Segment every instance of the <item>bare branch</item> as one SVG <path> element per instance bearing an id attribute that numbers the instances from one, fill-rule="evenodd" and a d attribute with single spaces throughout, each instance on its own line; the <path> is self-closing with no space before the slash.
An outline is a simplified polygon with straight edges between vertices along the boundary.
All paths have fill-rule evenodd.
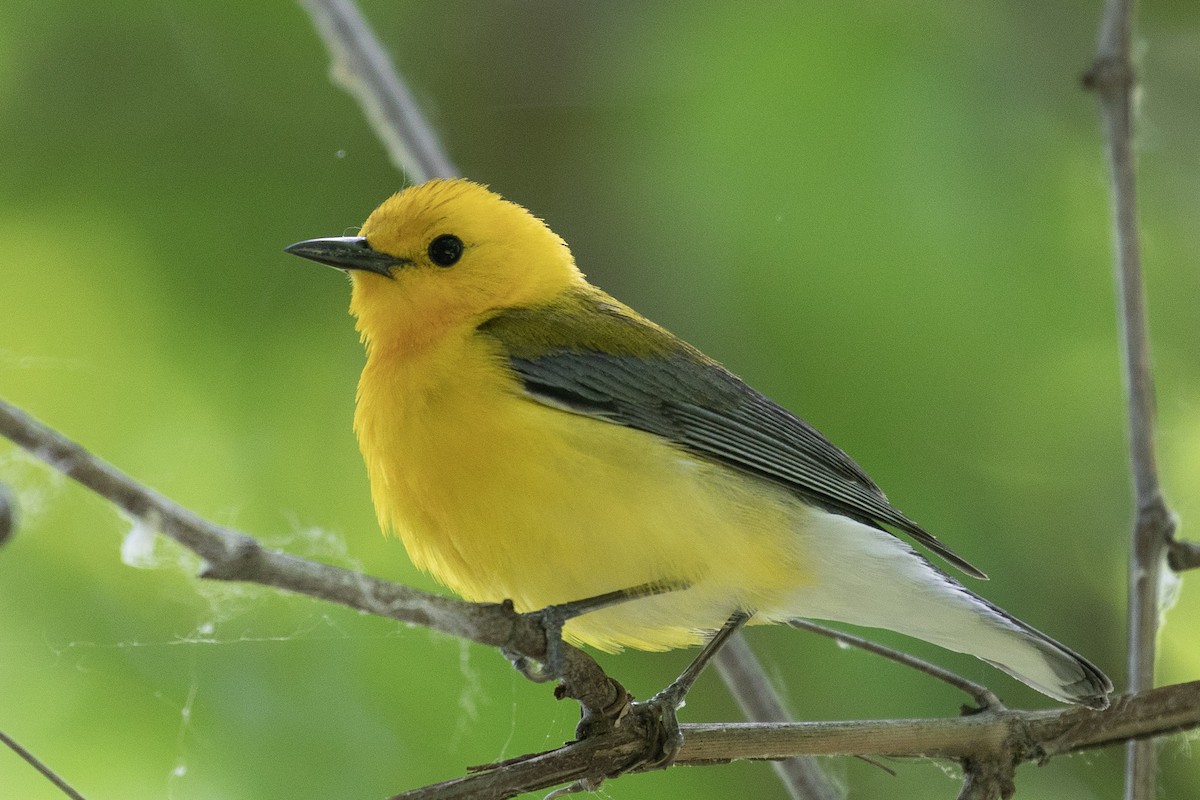
<path id="1" fill-rule="evenodd" d="M 675 763 L 701 764 L 743 759 L 777 759 L 805 755 L 916 755 L 958 759 L 969 765 L 986 762 L 1010 763 L 1195 727 L 1200 723 L 1200 680 L 1120 699 L 1105 713 L 1078 708 L 1046 712 L 990 711 L 958 719 L 788 724 L 776 723 L 683 726 L 684 743 Z M 153 492 L 7 403 L 0 401 L 0 432 L 67 475 L 110 500 L 130 514 L 162 528 L 168 535 L 207 558 L 206 577 L 257 582 L 340 603 L 368 612 L 426 626 L 485 644 L 525 652 L 533 659 L 546 657 L 545 631 L 527 615 L 516 615 L 502 605 L 478 605 L 441 597 L 263 548 L 245 535 L 209 523 Z M 565 646 L 567 680 L 577 697 L 611 724 L 592 727 L 593 736 L 548 753 L 514 759 L 456 780 L 401 795 L 408 798 L 487 796 L 504 797 L 576 780 L 593 786 L 605 777 L 639 769 L 659 744 L 646 716 L 637 711 L 613 719 L 602 713 L 608 705 L 624 699 L 623 689 L 599 670 L 587 655 Z"/>
<path id="2" fill-rule="evenodd" d="M 920 755 L 939 758 L 962 759 L 995 752 L 1015 730 L 1024 742 L 1011 748 L 1023 760 L 1032 760 L 1108 745 L 1134 737 L 1158 736 L 1200 726 L 1200 680 L 1156 689 L 1134 696 L 1122 696 L 1105 712 L 1076 707 L 1037 712 L 1006 710 L 955 718 L 935 719 L 769 724 L 684 725 L 685 743 L 676 763 L 697 763 L 725 759 L 790 757 L 796 755 L 858 755 L 889 756 Z"/>
<path id="3" fill-rule="evenodd" d="M 981 710 L 996 709 L 1003 709 L 1004 705 L 995 694 L 984 686 L 920 658 L 893 649 L 858 636 L 801 619 L 792 619 L 787 621 L 791 627 L 819 634 L 891 660 L 940 680 L 964 692 L 973 698 Z"/>
<path id="4" fill-rule="evenodd" d="M 1133 143 L 1135 73 L 1131 56 L 1134 0 L 1107 0 L 1100 30 L 1096 58 L 1083 80 L 1085 86 L 1097 93 L 1102 124 L 1108 148 L 1114 225 L 1115 259 L 1129 425 L 1130 462 L 1137 512 L 1131 543 L 1128 665 L 1130 692 L 1149 689 L 1154 684 L 1155 644 L 1159 619 L 1158 597 L 1162 573 L 1163 551 L 1174 532 L 1174 519 L 1161 494 L 1155 456 L 1154 390 L 1141 267 L 1136 195 L 1136 173 Z M 1144 742 L 1131 742 L 1127 749 L 1126 796 L 1130 800 L 1148 800 L 1155 796 L 1157 766 L 1154 747 Z"/>
<path id="5" fill-rule="evenodd" d="M 1168 563 L 1172 570 L 1180 572 L 1192 569 L 1200 568 L 1200 542 L 1188 541 L 1183 541 L 1172 539 L 1169 544 Z"/>
<path id="6" fill-rule="evenodd" d="M 6 544 L 13 534 L 16 526 L 16 502 L 10 487 L 0 482 L 0 546 Z"/>
<path id="7" fill-rule="evenodd" d="M 746 641 L 743 634 L 739 633 L 728 641 L 715 660 L 719 674 L 747 719 L 756 722 L 789 722 L 791 718 L 779 695 L 769 683 L 765 671 Z M 798 757 L 774 762 L 773 766 L 794 800 L 835 800 L 843 795 L 829 779 L 815 760 L 809 757 Z"/>
<path id="8" fill-rule="evenodd" d="M 1008 758 L 1007 767 L 994 764 L 984 778 L 1012 774 L 1012 767 L 1028 761 L 1042 762 L 1053 756 L 1103 746 L 1134 737 L 1156 736 L 1200 726 L 1200 681 L 1155 689 L 1138 696 L 1119 698 L 1107 711 L 1095 711 L 1078 707 L 1040 712 L 992 711 L 959 718 L 786 723 L 683 724 L 684 743 L 674 763 L 688 765 L 710 765 L 745 759 L 779 759 L 805 755 L 945 758 L 971 763 L 995 762 L 998 753 Z M 443 800 L 478 797 L 504 798 L 550 786 L 540 779 L 550 775 L 564 783 L 617 773 L 639 757 L 643 731 L 634 726 L 616 728 L 611 735 L 566 745 L 554 750 L 490 765 L 470 775 L 398 795 L 392 800 Z"/>
<path id="9" fill-rule="evenodd" d="M 142 520 L 205 559 L 204 578 L 258 583 L 333 602 L 373 614 L 420 625 L 485 645 L 499 647 L 542 662 L 546 657 L 546 633 L 536 619 L 497 604 L 475 604 L 431 594 L 358 573 L 264 548 L 254 538 L 209 522 L 141 484 L 7 402 L 0 400 L 0 433 L 51 466 L 110 501 L 135 519 Z M 581 702 L 587 714 L 600 714 L 625 700 L 625 690 L 606 675 L 588 654 L 563 644 L 563 693 Z"/>
<path id="10" fill-rule="evenodd" d="M 373 32 L 352 0 L 301 0 L 331 56 L 331 79 L 357 99 L 387 150 L 394 165 L 414 183 L 420 183 L 435 177 L 455 177 L 457 171 Z"/>
<path id="11" fill-rule="evenodd" d="M 85 800 L 85 798 L 68 783 L 39 759 L 16 741 L 0 730 L 0 742 L 7 746 L 48 780 L 66 796 L 72 800 Z"/>

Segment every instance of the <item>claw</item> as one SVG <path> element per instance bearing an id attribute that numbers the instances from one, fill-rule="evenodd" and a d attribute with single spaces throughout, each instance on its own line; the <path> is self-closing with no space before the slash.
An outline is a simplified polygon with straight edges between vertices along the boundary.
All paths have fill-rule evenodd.
<path id="1" fill-rule="evenodd" d="M 683 704 L 682 697 L 671 691 L 673 685 L 647 701 L 633 704 L 633 713 L 649 717 L 649 725 L 656 742 L 654 754 L 643 759 L 638 767 L 648 770 L 665 769 L 672 766 L 684 741 L 678 718 L 677 711 Z"/>
<path id="2" fill-rule="evenodd" d="M 546 656 L 543 662 L 535 667 L 530 660 L 522 656 L 506 652 L 506 656 L 517 670 L 529 679 L 539 683 L 559 679 L 563 676 L 565 667 L 564 643 L 562 634 L 565 623 L 578 613 L 573 614 L 569 604 L 550 606 L 535 612 L 528 612 L 527 616 L 537 622 L 544 632 L 546 644 Z"/>
<path id="3" fill-rule="evenodd" d="M 687 588 L 689 584 L 656 582 L 615 591 L 576 601 L 553 605 L 522 615 L 534 620 L 544 630 L 546 645 L 546 657 L 539 669 L 535 669 L 528 658 L 501 648 L 505 655 L 517 670 L 533 682 L 544 682 L 563 678 L 565 663 L 564 642 L 562 632 L 566 623 L 572 619 L 587 613 L 632 600 Z M 507 610 L 515 610 L 511 600 L 504 600 L 502 604 Z"/>
<path id="4" fill-rule="evenodd" d="M 655 754 L 644 759 L 639 765 L 644 769 L 664 769 L 672 765 L 684 741 L 677 714 L 691 688 L 709 662 L 732 636 L 749 620 L 750 614 L 740 611 L 733 614 L 721 629 L 707 642 L 693 661 L 676 680 L 648 701 L 634 704 L 634 712 L 647 716 L 656 741 Z"/>

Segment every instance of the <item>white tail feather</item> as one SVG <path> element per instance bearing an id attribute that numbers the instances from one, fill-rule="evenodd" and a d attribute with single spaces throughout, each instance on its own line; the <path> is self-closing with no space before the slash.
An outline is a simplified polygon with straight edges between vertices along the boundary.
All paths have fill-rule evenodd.
<path id="1" fill-rule="evenodd" d="M 1107 678 L 1085 659 L 966 589 L 894 536 L 841 515 L 815 511 L 802 528 L 800 549 L 815 575 L 815 582 L 793 591 L 786 608 L 759 611 L 774 619 L 797 617 L 821 619 L 892 630 L 983 659 L 1034 688 L 1060 701 L 1104 707 L 1112 687 Z"/>

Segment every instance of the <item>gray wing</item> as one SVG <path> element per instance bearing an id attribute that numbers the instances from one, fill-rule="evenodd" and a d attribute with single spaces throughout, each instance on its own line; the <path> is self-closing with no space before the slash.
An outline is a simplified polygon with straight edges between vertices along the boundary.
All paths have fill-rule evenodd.
<path id="1" fill-rule="evenodd" d="M 499 340 L 526 393 L 537 402 L 658 435 L 697 455 L 717 461 L 772 482 L 825 509 L 877 526 L 884 524 L 899 528 L 967 574 L 984 579 L 985 575 L 891 505 L 883 493 L 854 461 L 815 429 L 740 380 L 723 367 L 651 323 L 622 320 L 621 324 L 643 326 L 638 334 L 657 341 L 652 355 L 613 353 L 600 349 L 578 333 L 578 316 L 524 308 L 490 320 L 479 328 Z M 568 342 L 564 345 L 546 346 L 550 342 Z M 612 305 L 600 310 L 612 313 Z"/>

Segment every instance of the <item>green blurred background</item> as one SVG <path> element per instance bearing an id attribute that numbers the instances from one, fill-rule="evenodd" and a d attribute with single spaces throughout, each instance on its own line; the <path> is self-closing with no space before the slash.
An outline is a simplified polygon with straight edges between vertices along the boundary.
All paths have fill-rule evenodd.
<path id="1" fill-rule="evenodd" d="M 1077 87 L 1093 51 L 1098 2 L 709 4 L 376 2 L 364 7 L 464 171 L 546 217 L 594 281 L 698 345 L 827 433 L 871 472 L 897 504 L 990 573 L 987 596 L 1094 658 L 1122 685 L 1126 539 L 1131 515 L 1113 306 L 1106 180 L 1092 99 Z M 293 240 L 350 232 L 380 200 L 403 185 L 352 100 L 328 82 L 328 60 L 304 13 L 292 2 L 90 4 L 1 0 L 0 14 L 0 394 L 197 512 L 293 552 L 435 589 L 377 529 L 350 424 L 361 351 L 348 316 L 345 278 L 282 253 Z M 16 487 L 22 527 L 0 555 L 0 725 L 93 798 L 373 798 L 460 774 L 464 766 L 554 746 L 570 736 L 578 710 L 519 678 L 496 652 L 268 590 L 200 583 L 195 561 L 170 544 L 120 558 L 128 523 L 97 499 L 0 442 L 0 479 Z M 1179 1 L 1142 6 L 1141 211 L 1159 398 L 1162 478 L 1185 524 L 1200 513 L 1200 224 L 1200 5 Z M 801 719 L 952 715 L 963 698 L 921 675 L 795 631 L 754 629 L 750 636 Z M 603 786 L 606 798 L 782 796 L 767 765 L 743 764 L 626 778 Z M 1111 749 L 1020 770 L 1019 797 L 1116 797 L 1122 755 Z M 953 770 L 929 761 L 892 762 L 897 778 L 858 760 L 828 762 L 858 797 L 954 797 Z M 1200 585 L 1192 577 L 1161 636 L 1161 682 L 1200 677 Z M 601 661 L 641 697 L 662 687 L 689 655 L 625 653 Z M 987 684 L 1013 705 L 1048 708 L 1053 703 L 974 660 L 914 644 L 911 649 Z M 1200 770 L 1180 738 L 1163 743 L 1163 796 L 1195 798 Z M 33 800 L 61 796 L 11 754 L 0 751 L 0 796 Z M 685 721 L 736 719 L 736 710 L 713 675 L 690 698 Z"/>

